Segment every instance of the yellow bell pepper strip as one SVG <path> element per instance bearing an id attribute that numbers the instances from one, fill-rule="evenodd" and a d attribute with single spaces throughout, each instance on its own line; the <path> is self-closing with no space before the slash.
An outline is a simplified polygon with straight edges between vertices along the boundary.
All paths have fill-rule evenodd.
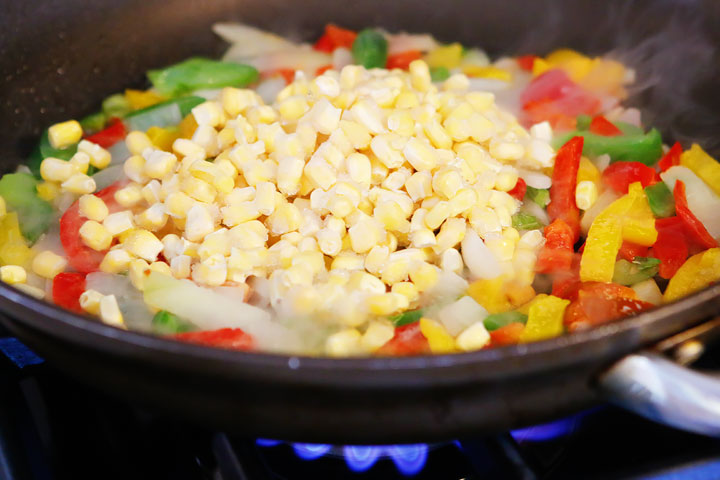
<path id="1" fill-rule="evenodd" d="M 167 98 L 151 90 L 144 91 L 131 89 L 125 89 L 125 97 L 133 110 L 139 110 L 156 104 L 166 100 Z"/>
<path id="2" fill-rule="evenodd" d="M 438 354 L 451 353 L 457 350 L 454 339 L 447 331 L 440 322 L 424 317 L 419 320 L 420 331 L 427 340 L 433 354 Z"/>
<path id="3" fill-rule="evenodd" d="M 507 297 L 504 286 L 505 281 L 501 276 L 493 279 L 483 279 L 473 282 L 468 289 L 467 294 L 490 313 L 500 313 L 510 310 L 512 306 Z"/>
<path id="4" fill-rule="evenodd" d="M 629 193 L 611 204 L 596 217 L 590 228 L 581 260 L 580 269 L 580 276 L 582 281 L 612 282 L 616 258 L 623 240 L 643 246 L 652 246 L 657 239 L 658 234 L 655 225 L 655 219 L 649 206 L 641 182 L 635 182 L 629 186 Z"/>
<path id="5" fill-rule="evenodd" d="M 691 170 L 720 196 L 720 163 L 708 154 L 697 144 L 693 144 L 691 148 L 683 152 L 680 157 L 680 165 L 687 167 Z"/>
<path id="6" fill-rule="evenodd" d="M 570 301 L 550 295 L 539 300 L 533 302 L 529 309 L 527 323 L 520 337 L 520 342 L 522 343 L 542 340 L 558 336 L 562 334 L 564 330 L 563 324 L 564 312 Z"/>
<path id="7" fill-rule="evenodd" d="M 425 60 L 430 68 L 444 67 L 448 69 L 456 68 L 460 64 L 463 53 L 463 49 L 461 43 L 455 43 L 438 47 L 427 54 Z"/>
<path id="8" fill-rule="evenodd" d="M 542 300 L 549 296 L 550 295 L 543 293 L 539 294 L 534 298 L 530 301 L 519 307 L 518 307 L 516 311 L 527 316 L 529 313 L 530 308 L 534 303 Z"/>
<path id="9" fill-rule="evenodd" d="M 508 71 L 497 67 L 489 66 L 468 65 L 462 68 L 463 73 L 469 77 L 473 77 L 493 79 L 509 82 L 512 82 L 512 74 Z"/>
<path id="10" fill-rule="evenodd" d="M 197 122 L 195 120 L 194 116 L 190 113 L 184 117 L 178 126 L 179 132 L 181 138 L 190 139 L 193 135 L 198 126 Z"/>
<path id="11" fill-rule="evenodd" d="M 17 212 L 8 212 L 0 221 L 0 264 L 5 265 L 17 265 L 27 267 L 32 257 L 32 251 L 27 245 L 21 233 Z"/>
<path id="12" fill-rule="evenodd" d="M 573 81 L 577 82 L 585 77 L 594 66 L 594 60 L 576 51 L 569 49 L 559 49 L 550 53 L 545 59 L 548 65 L 552 68 L 559 68 L 565 70 Z"/>
<path id="13" fill-rule="evenodd" d="M 720 280 L 720 248 L 712 248 L 695 255 L 686 260 L 684 264 L 679 268 L 675 275 L 671 278 L 663 296 L 663 302 L 671 302 L 707 287 L 711 284 Z"/>
<path id="14" fill-rule="evenodd" d="M 146 133 L 154 145 L 158 148 L 165 151 L 171 152 L 173 143 L 180 135 L 179 129 L 175 127 L 162 128 L 153 126 L 155 127 L 150 127 Z"/>
<path id="15" fill-rule="evenodd" d="M 577 176 L 577 182 L 578 184 L 583 181 L 590 181 L 594 183 L 599 186 L 601 177 L 601 174 L 597 167 L 585 156 L 582 156 L 580 160 Z"/>

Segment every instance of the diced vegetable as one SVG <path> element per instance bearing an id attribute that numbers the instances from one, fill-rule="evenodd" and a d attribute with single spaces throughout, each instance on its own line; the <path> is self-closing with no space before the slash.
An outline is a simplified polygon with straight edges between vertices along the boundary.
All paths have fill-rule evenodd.
<path id="1" fill-rule="evenodd" d="M 677 215 L 683 222 L 689 232 L 691 232 L 697 242 L 705 248 L 717 247 L 718 243 L 707 230 L 701 221 L 698 220 L 688 206 L 686 195 L 685 184 L 680 180 L 675 182 L 674 192 L 673 190 Z"/>
<path id="2" fill-rule="evenodd" d="M 499 346 L 518 344 L 525 328 L 524 323 L 512 323 L 489 332 L 491 340 L 491 346 Z"/>
<path id="3" fill-rule="evenodd" d="M 720 195 L 720 164 L 712 157 L 708 154 L 697 144 L 693 144 L 690 149 L 682 153 L 680 160 L 680 165 L 687 167 L 706 183 L 709 187 L 713 189 L 716 194 Z"/>
<path id="4" fill-rule="evenodd" d="M 0 196 L 5 200 L 7 207 L 17 212 L 23 236 L 33 244 L 41 234 L 47 230 L 54 216 L 53 208 L 50 204 L 37 196 L 37 181 L 32 175 L 23 173 L 6 174 L 0 178 Z"/>
<path id="5" fill-rule="evenodd" d="M 527 185 L 524 179 L 518 178 L 516 185 L 507 193 L 511 196 L 517 200 L 522 201 L 526 195 Z"/>
<path id="6" fill-rule="evenodd" d="M 659 220 L 655 223 L 658 231 L 658 237 L 656 242 L 651 251 L 652 255 L 660 260 L 659 271 L 660 276 L 666 279 L 672 278 L 688 257 L 689 250 L 688 243 L 680 230 L 683 228 L 681 220 L 677 217 L 672 217 Z"/>
<path id="7" fill-rule="evenodd" d="M 180 341 L 219 348 L 247 351 L 253 350 L 254 346 L 253 338 L 249 335 L 239 328 L 223 328 L 216 330 L 209 331 L 183 332 L 174 334 L 172 338 Z"/>
<path id="8" fill-rule="evenodd" d="M 22 235 L 16 212 L 9 212 L 0 219 L 0 263 L 7 265 L 17 265 L 25 267 L 29 266 L 29 263 L 32 256 L 32 252 Z"/>
<path id="9" fill-rule="evenodd" d="M 608 154 L 613 162 L 620 161 L 635 161 L 650 166 L 655 164 L 660 158 L 662 154 L 662 139 L 658 130 L 652 129 L 645 135 L 627 135 L 608 137 L 594 134 L 587 131 L 576 131 L 558 137 L 553 141 L 553 145 L 561 145 L 574 136 L 582 136 L 585 140 L 582 154 L 592 157 Z"/>
<path id="10" fill-rule="evenodd" d="M 679 142 L 675 142 L 675 143 L 670 149 L 663 157 L 658 163 L 659 169 L 663 172 L 671 167 L 675 166 L 680 165 L 680 159 L 683 152 L 682 147 Z"/>
<path id="11" fill-rule="evenodd" d="M 441 82 L 445 80 L 450 77 L 450 71 L 445 67 L 441 66 L 439 67 L 435 67 L 430 69 L 431 78 L 433 82 Z"/>
<path id="12" fill-rule="evenodd" d="M 388 53 L 388 43 L 384 36 L 380 33 L 371 29 L 366 29 L 359 32 L 352 45 L 352 52 L 355 62 L 369 69 L 374 68 L 381 68 L 386 65 Z"/>
<path id="13" fill-rule="evenodd" d="M 110 122 L 108 126 L 102 130 L 86 137 L 87 140 L 91 142 L 99 145 L 104 148 L 108 148 L 123 140 L 127 134 L 124 123 L 117 118 Z"/>
<path id="14" fill-rule="evenodd" d="M 174 334 L 188 332 L 193 329 L 192 325 L 184 321 L 177 316 L 165 310 L 161 310 L 155 314 L 152 321 L 152 325 L 155 332 L 161 334 Z"/>
<path id="15" fill-rule="evenodd" d="M 515 311 L 509 311 L 488 315 L 483 321 L 485 326 L 488 331 L 493 331 L 511 324 L 514 323 L 519 323 L 524 324 L 527 322 L 528 316 L 522 313 Z"/>
<path id="16" fill-rule="evenodd" d="M 527 230 L 540 229 L 545 226 L 534 216 L 525 212 L 520 211 L 512 216 L 512 224 L 513 228 L 520 230 Z"/>
<path id="17" fill-rule="evenodd" d="M 152 271 L 145 280 L 144 293 L 145 302 L 155 308 L 161 309 L 182 316 L 203 330 L 215 330 L 223 328 L 240 328 L 255 339 L 258 348 L 265 351 L 297 351 L 300 346 L 299 338 L 292 332 L 279 324 L 272 321 L 269 313 L 259 308 L 199 286 L 188 280 L 180 280 Z"/>
<path id="18" fill-rule="evenodd" d="M 685 186 L 685 196 L 689 210 L 703 225 L 713 238 L 720 238 L 720 205 L 720 197 L 701 179 L 696 174 L 686 167 L 682 166 L 676 166 L 670 168 L 661 174 L 661 177 L 671 191 L 674 191 L 676 181 L 681 180 Z"/>
<path id="19" fill-rule="evenodd" d="M 132 109 L 125 95 L 118 93 L 106 98 L 102 104 L 102 111 L 107 119 L 116 118 L 122 118 L 132 110 Z"/>
<path id="20" fill-rule="evenodd" d="M 55 276 L 52 281 L 52 292 L 53 302 L 59 306 L 78 313 L 83 312 L 79 302 L 79 298 L 85 290 L 86 282 L 85 275 L 80 273 L 62 272 Z"/>
<path id="21" fill-rule="evenodd" d="M 712 248 L 697 254 L 689 258 L 678 270 L 675 275 L 671 278 L 663 296 L 664 302 L 671 302 L 707 287 L 709 285 L 720 280 L 720 248 Z"/>
<path id="22" fill-rule="evenodd" d="M 574 243 L 573 232 L 571 228 L 561 219 L 557 219 L 544 229 L 544 234 L 546 241 L 539 253 L 536 266 L 536 270 L 541 273 L 546 273 L 566 271 L 570 269 L 574 253 L 573 247 Z"/>
<path id="23" fill-rule="evenodd" d="M 567 300 L 550 295 L 542 298 L 539 298 L 532 303 L 529 309 L 527 322 L 523 331 L 520 337 L 520 342 L 527 342 L 543 340 L 561 335 L 563 332 L 563 316 L 566 308 L 570 302 Z"/>
<path id="24" fill-rule="evenodd" d="M 400 69 L 407 70 L 409 67 L 409 65 L 412 61 L 420 59 L 422 56 L 422 52 L 415 50 L 411 50 L 404 52 L 398 53 L 388 56 L 385 68 L 390 69 L 398 68 Z"/>
<path id="25" fill-rule="evenodd" d="M 549 189 L 537 189 L 527 185 L 526 193 L 526 197 L 537 204 L 539 207 L 545 208 L 550 200 L 550 194 Z"/>
<path id="26" fill-rule="evenodd" d="M 492 279 L 484 279 L 473 282 L 468 289 L 468 295 L 490 313 L 497 313 L 509 310 L 512 306 L 506 294 L 505 287 L 505 281 L 500 277 Z"/>
<path id="27" fill-rule="evenodd" d="M 392 339 L 375 352 L 379 355 L 402 356 L 417 355 L 430 353 L 430 346 L 425 336 L 422 334 L 419 321 L 395 328 L 395 334 Z"/>
<path id="28" fill-rule="evenodd" d="M 607 137 L 622 135 L 623 133 L 619 128 L 609 121 L 602 115 L 599 115 L 593 118 L 589 126 L 589 131 L 592 133 L 603 136 L 609 136 Z"/>
<path id="29" fill-rule="evenodd" d="M 564 323 L 569 331 L 579 331 L 639 312 L 653 306 L 641 300 L 637 299 L 635 291 L 627 287 L 609 283 L 589 283 L 582 286 L 578 293 L 577 299 L 570 304 L 565 312 Z"/>
<path id="30" fill-rule="evenodd" d="M 660 181 L 660 178 L 654 169 L 639 162 L 617 162 L 610 165 L 603 171 L 602 176 L 603 182 L 608 186 L 617 192 L 622 194 L 627 193 L 629 185 L 636 182 L 641 182 L 642 186 L 645 187 L 652 185 Z"/>
<path id="31" fill-rule="evenodd" d="M 202 97 L 188 96 L 160 103 L 144 109 L 135 111 L 128 115 L 125 120 L 131 130 L 145 131 L 154 126 L 159 127 L 164 127 L 177 125 L 182 121 L 185 116 L 189 114 L 194 107 L 206 101 Z"/>
<path id="32" fill-rule="evenodd" d="M 436 321 L 428 318 L 422 317 L 419 321 L 420 330 L 422 334 L 427 340 L 429 346 L 432 353 L 437 354 L 444 354 L 456 351 L 455 340 L 446 330 L 443 325 Z"/>
<path id="33" fill-rule="evenodd" d="M 419 309 L 404 312 L 391 318 L 392 323 L 397 327 L 403 326 L 412 323 L 419 321 L 423 314 L 423 310 Z"/>
<path id="34" fill-rule="evenodd" d="M 330 53 L 331 52 L 338 48 L 351 48 L 357 36 L 357 33 L 351 30 L 345 29 L 332 24 L 326 24 L 324 33 L 313 46 L 317 50 Z"/>
<path id="35" fill-rule="evenodd" d="M 631 286 L 637 295 L 637 299 L 653 305 L 659 305 L 663 302 L 662 294 L 657 284 L 654 279 L 648 279 Z"/>
<path id="36" fill-rule="evenodd" d="M 630 286 L 648 279 L 654 277 L 658 272 L 660 262 L 657 258 L 637 257 L 631 262 L 624 259 L 621 259 L 616 262 L 612 281 L 621 285 Z"/>
<path id="37" fill-rule="evenodd" d="M 86 134 L 90 134 L 99 131 L 103 129 L 107 120 L 105 113 L 101 111 L 89 115 L 81 119 L 80 123 L 83 129 Z"/>
<path id="38" fill-rule="evenodd" d="M 167 100 L 166 96 L 160 95 L 152 90 L 145 90 L 145 91 L 130 89 L 125 89 L 125 96 L 133 110 L 143 109 L 161 102 Z"/>
<path id="39" fill-rule="evenodd" d="M 648 203 L 655 217 L 660 218 L 664 218 L 672 216 L 675 214 L 675 201 L 672 193 L 664 182 L 659 182 L 652 185 L 645 187 L 645 191 L 648 201 Z"/>
<path id="40" fill-rule="evenodd" d="M 550 189 L 550 202 L 546 208 L 551 220 L 561 219 L 573 230 L 573 244 L 577 239 L 580 231 L 579 216 L 579 210 L 575 201 L 575 191 L 577 183 L 577 176 L 584 140 L 580 137 L 574 137 L 564 144 L 557 153 L 552 178 L 552 185 Z"/>
<path id="41" fill-rule="evenodd" d="M 228 86 L 244 87 L 256 81 L 259 76 L 258 71 L 253 67 L 236 63 L 218 61 L 199 57 L 195 57 L 162 69 L 152 70 L 147 73 L 148 78 L 158 92 L 164 95 L 175 96 L 190 92 L 197 89 L 216 88 Z"/>
<path id="42" fill-rule="evenodd" d="M 465 235 L 461 243 L 462 257 L 465 264 L 475 278 L 489 279 L 499 276 L 502 272 L 499 262 L 495 256 L 480 238 L 473 228 L 467 227 Z"/>
<path id="43" fill-rule="evenodd" d="M 638 245 L 631 242 L 623 241 L 617 256 L 631 262 L 637 257 L 644 257 L 648 256 L 649 247 L 642 245 Z"/>
<path id="44" fill-rule="evenodd" d="M 451 335 L 456 336 L 475 322 L 482 321 L 488 314 L 484 307 L 482 306 L 469 296 L 464 296 L 454 302 L 444 306 L 434 315 L 443 325 Z"/>

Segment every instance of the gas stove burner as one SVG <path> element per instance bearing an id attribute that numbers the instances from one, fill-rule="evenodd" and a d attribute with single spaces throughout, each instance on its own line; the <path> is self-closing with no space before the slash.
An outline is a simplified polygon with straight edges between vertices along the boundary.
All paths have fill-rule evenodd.
<path id="1" fill-rule="evenodd" d="M 427 444 L 397 445 L 370 446 L 354 445 L 336 446 L 328 444 L 290 443 L 292 448 L 297 457 L 304 460 L 313 460 L 328 456 L 344 459 L 349 469 L 354 472 L 363 472 L 369 470 L 381 459 L 391 459 L 399 473 L 406 476 L 412 476 L 421 471 L 427 462 L 428 454 L 432 447 Z M 272 447 L 284 443 L 276 440 L 258 439 L 255 444 L 264 447 Z"/>

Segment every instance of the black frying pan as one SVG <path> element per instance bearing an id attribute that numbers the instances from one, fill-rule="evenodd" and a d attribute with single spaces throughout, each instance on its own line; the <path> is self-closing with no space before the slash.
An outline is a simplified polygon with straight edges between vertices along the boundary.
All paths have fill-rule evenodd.
<path id="1" fill-rule="evenodd" d="M 389 442 L 445 439 L 534 423 L 587 406 L 601 398 L 596 381 L 598 374 L 621 358 L 700 323 L 720 311 L 720 285 L 671 305 L 592 330 L 537 343 L 457 355 L 407 358 L 328 359 L 245 353 L 194 346 L 112 328 L 31 298 L 0 283 L 0 321 L 58 368 L 102 389 L 214 427 L 249 434 L 306 441 Z M 142 86 L 144 71 L 197 54 L 219 54 L 224 46 L 209 31 L 213 21 L 236 19 L 310 40 L 329 21 L 356 28 L 373 25 L 419 32 L 430 31 L 440 38 L 488 48 L 493 53 L 541 53 L 565 44 L 594 54 L 647 41 L 648 51 L 631 53 L 639 63 L 641 81 L 660 73 L 673 79 L 671 86 L 693 101 L 694 111 L 668 97 L 666 83 L 645 91 L 638 100 L 664 132 L 682 140 L 698 137 L 716 154 L 720 114 L 698 115 L 706 109 L 720 112 L 719 98 L 712 94 L 720 74 L 716 69 L 715 49 L 720 40 L 713 32 L 720 19 L 715 2 L 546 1 L 391 1 L 341 2 L 261 0 L 155 1 L 8 0 L 1 2 L 0 36 L 0 164 L 6 172 L 21 163 L 44 126 L 92 112 L 104 96 L 129 86 Z M 666 374 L 686 388 L 689 380 L 655 357 L 635 355 L 601 378 L 603 390 L 638 410 L 649 410 L 673 424 L 687 425 L 687 405 L 665 411 L 658 406 Z M 696 402 L 692 407 L 702 415 L 690 427 L 712 434 L 719 420 L 709 414 L 710 428 Z M 676 67 L 679 58 L 685 63 L 685 71 Z M 659 56 L 669 61 L 646 63 Z M 644 385 L 637 382 L 650 378 L 657 381 Z M 669 42 L 662 32 L 676 36 Z"/>

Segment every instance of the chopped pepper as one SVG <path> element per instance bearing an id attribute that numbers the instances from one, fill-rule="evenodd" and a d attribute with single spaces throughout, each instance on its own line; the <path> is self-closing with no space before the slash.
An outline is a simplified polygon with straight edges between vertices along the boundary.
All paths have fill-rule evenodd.
<path id="1" fill-rule="evenodd" d="M 542 208 L 546 207 L 550 200 L 550 194 L 548 189 L 538 189 L 527 185 L 526 190 L 526 194 L 527 198 L 534 202 Z"/>
<path id="2" fill-rule="evenodd" d="M 563 333 L 563 318 L 566 307 L 571 303 L 568 300 L 549 295 L 533 302 L 529 309 L 527 322 L 519 340 L 522 342 L 538 341 L 558 336 Z"/>
<path id="3" fill-rule="evenodd" d="M 467 293 L 471 297 L 479 304 L 483 307 L 490 313 L 498 313 L 510 310 L 512 306 L 507 297 L 505 289 L 505 280 L 501 277 L 497 277 L 493 279 L 484 279 L 478 280 L 470 284 Z"/>
<path id="4" fill-rule="evenodd" d="M 313 48 L 317 50 L 329 53 L 333 52 L 336 48 L 351 48 L 357 36 L 357 33 L 351 30 L 345 29 L 332 24 L 326 24 L 324 33 L 315 44 Z"/>
<path id="5" fill-rule="evenodd" d="M 638 162 L 623 161 L 614 163 L 608 166 L 602 173 L 602 178 L 604 183 L 615 191 L 622 194 L 627 193 L 629 185 L 636 182 L 640 182 L 644 188 L 655 184 L 660 181 L 659 176 L 655 170 L 642 163 Z"/>
<path id="6" fill-rule="evenodd" d="M 442 324 L 434 320 L 424 317 L 419 320 L 419 325 L 422 335 L 426 338 L 432 353 L 437 354 L 451 353 L 456 351 L 455 341 Z"/>
<path id="7" fill-rule="evenodd" d="M 416 355 L 430 353 L 430 347 L 427 340 L 421 331 L 419 321 L 396 328 L 394 337 L 381 347 L 375 352 L 379 355 L 401 356 Z"/>
<path id="8" fill-rule="evenodd" d="M 100 131 L 104 128 L 106 123 L 107 119 L 106 115 L 101 111 L 88 115 L 80 120 L 80 123 L 85 134 L 89 134 Z"/>
<path id="9" fill-rule="evenodd" d="M 422 57 L 422 53 L 417 50 L 411 50 L 403 52 L 394 54 L 388 56 L 385 67 L 387 69 L 400 69 L 407 70 L 409 67 L 409 65 L 412 61 L 420 59 Z"/>
<path id="10" fill-rule="evenodd" d="M 222 329 L 207 331 L 185 332 L 172 335 L 173 339 L 195 344 L 235 350 L 241 350 L 245 351 L 252 350 L 254 344 L 253 337 L 238 328 L 222 328 Z"/>
<path id="11" fill-rule="evenodd" d="M 564 323 L 569 331 L 577 331 L 602 324 L 654 306 L 637 299 L 634 291 L 630 288 L 610 283 L 594 283 L 582 284 L 577 295 L 577 299 L 572 302 L 565 312 Z"/>
<path id="12" fill-rule="evenodd" d="M 99 145 L 104 148 L 108 148 L 120 141 L 124 139 L 127 133 L 125 126 L 120 119 L 115 118 L 102 130 L 86 137 L 86 140 Z"/>
<path id="13" fill-rule="evenodd" d="M 145 131 L 154 126 L 161 127 L 173 126 L 179 124 L 185 116 L 189 114 L 194 107 L 205 101 L 202 97 L 191 96 L 187 96 L 157 104 L 147 108 L 135 111 L 126 116 L 125 120 L 131 130 Z"/>
<path id="14" fill-rule="evenodd" d="M 152 320 L 153 329 L 160 334 L 174 334 L 192 331 L 192 325 L 184 321 L 177 316 L 165 310 L 162 310 L 155 314 Z"/>
<path id="15" fill-rule="evenodd" d="M 516 58 L 519 67 L 523 70 L 528 72 L 532 72 L 534 63 L 537 58 L 537 55 L 527 54 L 529 55 L 523 55 Z"/>
<path id="16" fill-rule="evenodd" d="M 683 152 L 682 147 L 679 142 L 675 142 L 675 143 L 670 149 L 663 157 L 658 163 L 659 169 L 663 172 L 670 168 L 670 167 L 680 165 L 680 159 Z"/>
<path id="17" fill-rule="evenodd" d="M 393 317 L 390 319 L 395 326 L 398 327 L 410 324 L 419 321 L 423 314 L 423 310 L 420 309 L 416 310 L 406 311 Z"/>
<path id="18" fill-rule="evenodd" d="M 712 248 L 695 255 L 686 260 L 671 279 L 662 298 L 666 302 L 670 302 L 700 290 L 719 280 L 720 280 L 720 248 Z"/>
<path id="19" fill-rule="evenodd" d="M 697 144 L 693 144 L 690 149 L 682 153 L 680 160 L 680 165 L 684 166 L 690 169 L 720 196 L 720 164 L 708 154 Z"/>
<path id="20" fill-rule="evenodd" d="M 461 61 L 463 54 L 463 46 L 459 43 L 454 43 L 452 44 L 440 46 L 431 51 L 426 55 L 425 60 L 430 68 L 444 67 L 449 70 L 458 67 Z"/>
<path id="21" fill-rule="evenodd" d="M 259 76 L 258 71 L 252 66 L 229 62 L 223 62 L 199 57 L 195 57 L 162 69 L 148 71 L 147 75 L 149 80 L 160 94 L 170 96 L 175 96 L 190 92 L 194 90 L 205 88 L 217 88 L 229 86 L 244 87 L 256 81 Z"/>
<path id="22" fill-rule="evenodd" d="M 5 201 L 8 207 L 17 212 L 23 236 L 33 244 L 41 234 L 46 231 L 50 224 L 54 214 L 52 206 L 47 202 L 39 198 L 36 190 L 38 182 L 32 175 L 24 173 L 16 173 L 12 174 L 6 174 L 0 178 L 0 195 Z"/>
<path id="23" fill-rule="evenodd" d="M 119 93 L 107 97 L 102 103 L 102 111 L 108 119 L 113 118 L 122 118 L 132 110 L 132 108 L 125 95 Z"/>
<path id="24" fill-rule="evenodd" d="M 648 201 L 649 206 L 656 218 L 665 218 L 675 215 L 675 201 L 672 193 L 664 182 L 661 181 L 652 185 L 645 187 L 645 191 Z"/>
<path id="25" fill-rule="evenodd" d="M 52 297 L 55 304 L 72 311 L 79 313 L 84 313 L 79 302 L 80 297 L 85 290 L 86 284 L 85 274 L 70 272 L 61 272 L 54 277 L 52 281 Z"/>
<path id="26" fill-rule="evenodd" d="M 595 134 L 609 137 L 622 135 L 623 133 L 619 128 L 609 121 L 602 115 L 598 115 L 593 118 L 589 126 L 589 131 Z"/>
<path id="27" fill-rule="evenodd" d="M 531 230 L 544 228 L 541 222 L 534 216 L 528 213 L 524 212 L 518 212 L 512 216 L 512 224 L 513 228 L 520 230 Z"/>
<path id="28" fill-rule="evenodd" d="M 593 158 L 607 153 L 613 161 L 636 161 L 649 166 L 654 165 L 662 154 L 662 139 L 658 129 L 653 129 L 645 134 L 626 134 L 621 136 L 609 137 L 598 135 L 588 131 L 576 131 L 557 137 L 553 142 L 554 146 L 561 145 L 574 136 L 582 136 L 585 140 L 583 154 Z"/>
<path id="29" fill-rule="evenodd" d="M 677 216 L 682 220 L 687 230 L 699 244 L 706 248 L 718 247 L 717 241 L 710 235 L 705 227 L 695 216 L 689 208 L 686 197 L 684 181 L 677 180 L 675 184 L 674 191 L 675 207 L 677 212 Z"/>
<path id="30" fill-rule="evenodd" d="M 431 80 L 434 82 L 440 82 L 445 80 L 450 77 L 449 69 L 443 66 L 439 67 L 434 67 L 430 68 Z"/>
<path id="31" fill-rule="evenodd" d="M 125 96 L 133 111 L 134 110 L 139 110 L 156 104 L 166 100 L 167 98 L 151 90 L 145 90 L 145 91 L 130 89 L 125 89 Z"/>
<path id="32" fill-rule="evenodd" d="M 382 68 L 386 65 L 387 59 L 388 45 L 387 41 L 383 35 L 377 31 L 372 29 L 366 29 L 359 32 L 352 45 L 352 53 L 354 61 L 368 69 L 375 68 Z"/>
<path id="33" fill-rule="evenodd" d="M 644 257 L 648 256 L 648 246 L 638 245 L 631 242 L 623 241 L 623 242 L 618 253 L 618 257 L 627 260 L 631 262 L 637 257 Z"/>
<path id="34" fill-rule="evenodd" d="M 17 265 L 27 267 L 33 254 L 31 250 L 27 245 L 21 233 L 17 212 L 8 212 L 4 217 L 0 218 L 0 262 L 4 265 Z"/>
<path id="35" fill-rule="evenodd" d="M 527 190 L 527 186 L 526 181 L 519 177 L 514 187 L 508 193 L 509 195 L 518 200 L 521 201 L 523 200 Z"/>
<path id="36" fill-rule="evenodd" d="M 546 241 L 538 255 L 536 266 L 536 271 L 543 273 L 560 272 L 569 270 L 572 264 L 572 260 L 574 255 L 573 245 L 574 245 L 573 231 L 563 220 L 557 219 L 544 229 L 544 234 Z"/>
<path id="37" fill-rule="evenodd" d="M 494 347 L 517 344 L 519 342 L 526 325 L 522 323 L 511 323 L 509 324 L 489 332 L 491 340 L 490 345 Z"/>
<path id="38" fill-rule="evenodd" d="M 660 261 L 656 258 L 648 257 L 637 257 L 632 261 L 622 259 L 618 260 L 615 265 L 612 281 L 621 285 L 630 286 L 653 277 L 658 273 Z"/>
<path id="39" fill-rule="evenodd" d="M 573 230 L 573 243 L 578 239 L 580 230 L 579 211 L 575 201 L 575 191 L 577 183 L 577 177 L 583 146 L 583 137 L 573 137 L 561 147 L 557 153 L 552 176 L 552 185 L 550 189 L 550 202 L 546 208 L 551 220 L 561 219 Z"/>
<path id="40" fill-rule="evenodd" d="M 517 323 L 526 324 L 528 317 L 527 315 L 517 311 L 509 311 L 507 312 L 497 313 L 489 315 L 482 321 L 489 332 L 506 326 L 513 323 Z"/>
<path id="41" fill-rule="evenodd" d="M 668 279 L 672 278 L 688 257 L 689 252 L 688 243 L 681 231 L 682 226 L 678 217 L 672 217 L 656 221 L 656 227 L 658 231 L 658 238 L 650 253 L 660 261 L 658 273 L 663 278 Z"/>
<path id="42" fill-rule="evenodd" d="M 577 177 L 577 183 L 584 181 L 590 181 L 594 183 L 598 186 L 601 178 L 601 173 L 591 160 L 586 157 L 582 155 L 580 162 Z"/>

